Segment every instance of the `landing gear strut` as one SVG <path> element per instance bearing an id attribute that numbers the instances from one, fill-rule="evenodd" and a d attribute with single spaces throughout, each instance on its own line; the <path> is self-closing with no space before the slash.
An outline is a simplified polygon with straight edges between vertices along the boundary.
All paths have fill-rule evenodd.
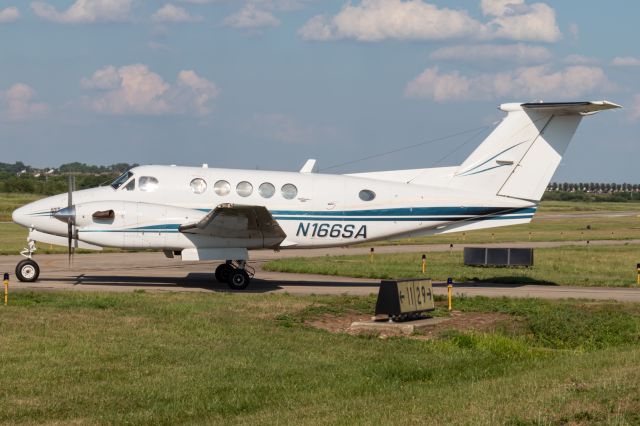
<path id="1" fill-rule="evenodd" d="M 15 270 L 16 277 L 22 282 L 34 282 L 38 279 L 40 271 L 37 263 L 32 258 L 33 254 L 37 249 L 33 240 L 28 240 L 28 246 L 19 253 L 26 258 L 18 263 Z"/>
<path id="2" fill-rule="evenodd" d="M 248 286 L 255 273 L 254 269 L 246 265 L 246 260 L 239 260 L 234 263 L 228 259 L 225 263 L 218 266 L 215 271 L 215 277 L 220 282 L 226 282 L 231 289 L 236 290 L 243 290 Z"/>

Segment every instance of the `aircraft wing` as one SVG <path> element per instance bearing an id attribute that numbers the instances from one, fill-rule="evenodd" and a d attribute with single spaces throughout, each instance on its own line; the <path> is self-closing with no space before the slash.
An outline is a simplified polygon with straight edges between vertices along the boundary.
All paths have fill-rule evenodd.
<path id="1" fill-rule="evenodd" d="M 196 234 L 219 238 L 253 241 L 262 239 L 264 247 L 276 247 L 286 238 L 286 234 L 265 207 L 260 206 L 221 204 L 197 222 L 181 225 L 179 231 L 188 234 Z"/>

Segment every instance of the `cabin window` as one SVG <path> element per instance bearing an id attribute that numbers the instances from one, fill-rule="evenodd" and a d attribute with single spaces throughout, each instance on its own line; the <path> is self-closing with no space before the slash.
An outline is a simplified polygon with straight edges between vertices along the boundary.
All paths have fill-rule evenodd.
<path id="1" fill-rule="evenodd" d="M 229 182 L 228 182 L 224 180 L 218 180 L 214 185 L 214 190 L 217 195 L 221 196 L 225 196 L 229 194 L 231 186 L 230 186 Z"/>
<path id="2" fill-rule="evenodd" d="M 236 187 L 237 194 L 243 197 L 247 197 L 251 195 L 253 191 L 253 187 L 252 184 L 246 181 L 241 181 L 243 182 L 238 183 Z"/>
<path id="3" fill-rule="evenodd" d="M 191 181 L 190 186 L 193 193 L 197 194 L 201 194 L 205 192 L 207 187 L 207 185 L 205 180 L 201 178 L 196 178 Z"/>
<path id="4" fill-rule="evenodd" d="M 282 186 L 281 191 L 282 196 L 286 199 L 291 199 L 295 198 L 298 192 L 298 191 L 295 185 L 291 184 L 286 184 Z"/>
<path id="5" fill-rule="evenodd" d="M 113 189 L 117 189 L 119 188 L 133 176 L 133 172 L 127 171 L 121 175 L 115 180 L 111 183 L 111 185 Z"/>
<path id="6" fill-rule="evenodd" d="M 139 190 L 146 192 L 152 192 L 156 190 L 158 186 L 158 180 L 154 177 L 147 176 L 143 176 L 139 178 L 138 186 L 139 185 Z"/>
<path id="7" fill-rule="evenodd" d="M 359 198 L 364 201 L 372 201 L 376 196 L 376 195 L 373 191 L 366 189 L 359 191 Z"/>
<path id="8" fill-rule="evenodd" d="M 267 182 L 260 184 L 258 191 L 260 195 L 264 198 L 270 198 L 274 195 L 275 191 L 275 189 L 274 185 L 268 182 Z"/>

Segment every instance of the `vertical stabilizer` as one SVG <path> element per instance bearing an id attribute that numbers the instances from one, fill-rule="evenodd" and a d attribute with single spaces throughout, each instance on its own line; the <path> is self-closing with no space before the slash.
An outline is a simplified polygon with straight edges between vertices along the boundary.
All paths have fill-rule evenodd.
<path id="1" fill-rule="evenodd" d="M 470 190 L 480 194 L 495 195 L 532 201 L 540 200 L 583 116 L 620 106 L 605 101 L 593 102 L 502 104 L 499 108 L 508 113 L 504 119 L 456 171 L 450 183 L 452 187 Z"/>

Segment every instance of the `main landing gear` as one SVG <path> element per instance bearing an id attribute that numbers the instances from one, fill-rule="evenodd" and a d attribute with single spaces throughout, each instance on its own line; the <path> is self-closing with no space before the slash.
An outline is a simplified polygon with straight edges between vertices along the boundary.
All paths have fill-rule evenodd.
<path id="1" fill-rule="evenodd" d="M 255 273 L 254 269 L 246 265 L 246 260 L 241 260 L 234 262 L 228 259 L 226 262 L 218 266 L 215 271 L 215 277 L 218 282 L 225 283 L 233 290 L 243 290 L 248 286 Z"/>
<path id="2" fill-rule="evenodd" d="M 22 282 L 34 282 L 38 279 L 40 271 L 38 264 L 32 258 L 33 253 L 37 250 L 36 246 L 34 241 L 30 240 L 28 242 L 28 246 L 19 253 L 26 258 L 18 263 L 15 270 L 16 277 Z"/>

